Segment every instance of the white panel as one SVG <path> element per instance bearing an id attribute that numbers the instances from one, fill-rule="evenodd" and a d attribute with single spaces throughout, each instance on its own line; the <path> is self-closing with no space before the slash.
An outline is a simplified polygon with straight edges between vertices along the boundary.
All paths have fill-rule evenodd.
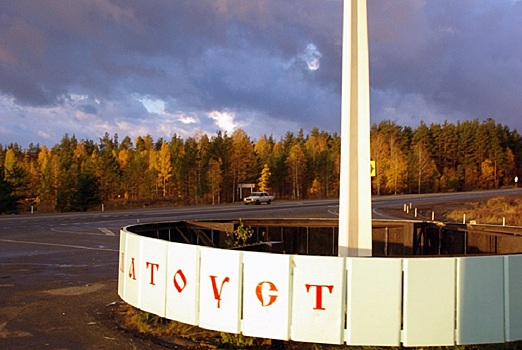
<path id="1" fill-rule="evenodd" d="M 200 304 L 199 327 L 230 333 L 240 333 L 241 277 L 241 252 L 221 249 L 209 248 L 201 248 L 200 287 Z"/>
<path id="2" fill-rule="evenodd" d="M 504 286 L 503 257 L 497 256 L 487 257 L 469 257 L 457 259 L 457 321 L 456 340 L 457 344 L 475 344 L 504 342 Z"/>
<path id="3" fill-rule="evenodd" d="M 167 260 L 166 256 L 167 248 L 167 241 L 145 237 L 141 237 L 140 244 L 139 277 L 139 284 L 140 288 L 139 297 L 139 308 L 145 311 L 153 313 L 161 317 L 165 317 L 166 282 L 167 272 Z"/>
<path id="4" fill-rule="evenodd" d="M 170 319 L 193 325 L 198 325 L 199 285 L 199 247 L 194 245 L 175 243 L 168 243 L 167 294 L 166 317 Z"/>
<path id="5" fill-rule="evenodd" d="M 404 318 L 403 322 L 404 331 L 403 346 L 426 346 L 430 345 L 451 346 L 455 344 L 455 288 L 456 260 L 452 258 L 416 258 L 416 259 L 403 259 L 404 269 Z"/>
<path id="6" fill-rule="evenodd" d="M 126 273 L 125 262 L 126 264 L 125 257 L 127 232 L 121 228 L 120 232 L 119 251 L 119 257 L 118 280 L 118 295 L 125 301 L 125 271 Z"/>
<path id="7" fill-rule="evenodd" d="M 291 286 L 290 282 L 291 270 L 289 255 L 284 255 L 263 253 L 243 252 L 243 316 L 242 331 L 243 335 L 265 338 L 288 340 L 290 327 L 289 323 Z"/>
<path id="8" fill-rule="evenodd" d="M 399 346 L 400 342 L 401 323 L 402 273 L 402 259 L 356 258 L 347 258 L 347 265 L 348 274 L 347 287 L 347 344 L 354 345 Z"/>
<path id="9" fill-rule="evenodd" d="M 139 266 L 140 260 L 139 256 L 140 250 L 140 236 L 128 232 L 126 242 L 127 240 L 125 259 L 125 281 L 124 285 L 125 291 L 124 293 L 126 302 L 133 306 L 138 307 L 139 303 L 138 295 L 139 293 Z"/>
<path id="10" fill-rule="evenodd" d="M 297 341 L 337 344 L 343 343 L 344 323 L 344 278 L 345 274 L 344 267 L 345 259 L 337 257 L 294 256 L 294 269 L 292 315 L 291 339 Z"/>
<path id="11" fill-rule="evenodd" d="M 505 287 L 506 295 L 506 341 L 510 342 L 511 341 L 522 340 L 522 255 L 505 256 L 506 276 L 506 289 Z"/>

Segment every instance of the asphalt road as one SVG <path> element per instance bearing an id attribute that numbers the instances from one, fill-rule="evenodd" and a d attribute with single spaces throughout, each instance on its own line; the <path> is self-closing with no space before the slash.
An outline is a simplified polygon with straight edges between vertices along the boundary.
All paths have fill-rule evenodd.
<path id="1" fill-rule="evenodd" d="M 276 201 L 270 205 L 246 206 L 239 204 L 228 205 L 101 212 L 54 214 L 9 215 L 0 216 L 0 349 L 112 349 L 165 349 L 162 345 L 133 335 L 116 327 L 111 319 L 115 306 L 121 301 L 117 294 L 117 279 L 119 236 L 119 228 L 136 223 L 198 219 L 230 219 L 262 217 L 289 218 L 301 217 L 334 218 L 338 216 L 338 200 L 320 200 L 298 202 Z M 373 217 L 377 219 L 390 218 L 386 212 L 392 208 L 400 208 L 406 203 L 420 203 L 426 205 L 448 201 L 472 201 L 500 195 L 522 196 L 522 189 L 511 190 L 416 196 L 400 196 L 378 197 L 373 199 Z"/>

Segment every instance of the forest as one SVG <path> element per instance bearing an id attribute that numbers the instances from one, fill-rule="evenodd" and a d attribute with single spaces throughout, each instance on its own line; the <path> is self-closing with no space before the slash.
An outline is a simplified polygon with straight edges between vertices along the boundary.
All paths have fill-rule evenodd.
<path id="1" fill-rule="evenodd" d="M 230 134 L 219 132 L 212 136 L 202 133 L 184 139 L 174 134 L 170 140 L 161 139 L 155 140 L 149 135 L 140 136 L 133 140 L 106 133 L 98 142 L 91 140 L 79 140 L 74 136 L 64 135 L 60 143 L 50 147 L 30 144 L 26 150 L 16 144 L 0 145 L 0 213 L 53 212 L 100 210 L 101 205 L 107 210 L 154 206 L 174 206 L 231 203 L 239 200 L 250 191 L 249 184 L 254 184 L 256 190 L 269 191 L 278 199 L 309 199 L 336 198 L 339 194 L 339 180 L 341 137 L 336 133 L 331 134 L 315 128 L 306 135 L 302 129 L 296 134 L 288 132 L 279 139 L 266 135 L 254 140 L 243 130 L 239 129 Z M 422 122 L 415 128 L 401 126 L 390 120 L 372 125 L 370 135 L 371 159 L 375 161 L 376 174 L 371 181 L 373 195 L 380 195 L 480 190 L 516 186 L 515 177 L 522 172 L 522 140 L 517 131 L 488 119 L 484 121 L 473 120 L 454 123 L 445 122 L 427 125 Z"/>

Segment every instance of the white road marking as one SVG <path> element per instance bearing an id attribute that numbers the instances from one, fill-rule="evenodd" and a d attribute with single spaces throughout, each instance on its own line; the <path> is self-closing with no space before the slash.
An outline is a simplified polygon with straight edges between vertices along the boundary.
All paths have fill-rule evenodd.
<path id="1" fill-rule="evenodd" d="M 104 233 L 108 236 L 115 236 L 115 234 L 109 229 L 102 227 L 103 228 L 98 228 L 100 231 Z"/>
<path id="2" fill-rule="evenodd" d="M 47 243 L 39 242 L 23 241 L 4 239 L 0 239 L 0 242 L 14 243 L 29 244 L 39 245 L 50 246 L 62 247 L 79 249 L 90 250 L 107 251 L 114 252 L 118 252 L 120 251 L 115 249 L 99 248 L 89 247 L 73 245 L 59 244 Z"/>

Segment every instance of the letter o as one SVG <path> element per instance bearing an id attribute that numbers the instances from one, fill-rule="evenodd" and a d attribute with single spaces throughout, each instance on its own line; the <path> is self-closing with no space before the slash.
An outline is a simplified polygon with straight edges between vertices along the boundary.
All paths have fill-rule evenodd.
<path id="1" fill-rule="evenodd" d="M 180 268 L 174 275 L 173 278 L 173 282 L 174 286 L 178 292 L 179 293 L 181 293 L 183 291 L 187 284 L 187 280 L 185 275 L 184 274 Z M 178 282 L 178 276 L 182 283 L 182 285 L 181 286 Z"/>

